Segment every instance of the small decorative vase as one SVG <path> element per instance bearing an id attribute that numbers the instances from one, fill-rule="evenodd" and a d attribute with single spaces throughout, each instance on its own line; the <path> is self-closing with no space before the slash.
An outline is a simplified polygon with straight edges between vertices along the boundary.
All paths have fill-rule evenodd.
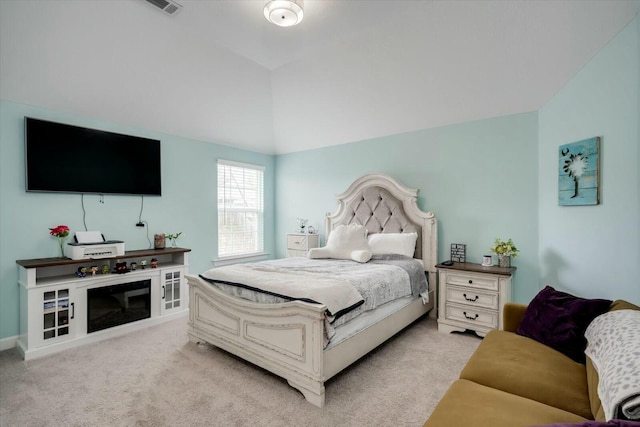
<path id="1" fill-rule="evenodd" d="M 498 255 L 499 266 L 502 267 L 510 267 L 511 256 L 507 255 Z"/>
<path id="2" fill-rule="evenodd" d="M 60 257 L 65 258 L 64 249 L 64 238 L 60 237 L 58 238 L 60 250 Z"/>
<path id="3" fill-rule="evenodd" d="M 164 233 L 154 234 L 154 249 L 165 249 L 165 235 Z"/>

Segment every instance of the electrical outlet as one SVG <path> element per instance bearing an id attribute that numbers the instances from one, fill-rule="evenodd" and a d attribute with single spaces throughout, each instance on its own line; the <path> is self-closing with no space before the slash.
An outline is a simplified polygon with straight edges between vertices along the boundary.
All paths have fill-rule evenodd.
<path id="1" fill-rule="evenodd" d="M 137 224 L 136 222 L 136 227 L 143 227 L 145 226 L 143 222 L 138 222 Z"/>

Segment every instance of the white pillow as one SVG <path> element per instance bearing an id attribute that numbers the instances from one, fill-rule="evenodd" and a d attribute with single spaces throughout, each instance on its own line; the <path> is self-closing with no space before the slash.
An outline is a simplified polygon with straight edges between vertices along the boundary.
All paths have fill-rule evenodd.
<path id="1" fill-rule="evenodd" d="M 351 252 L 350 256 L 352 260 L 361 263 L 365 263 L 369 261 L 372 257 L 372 255 L 371 251 L 367 250 L 355 250 Z"/>
<path id="2" fill-rule="evenodd" d="M 416 231 L 412 233 L 377 233 L 368 236 L 368 241 L 371 252 L 375 255 L 388 254 L 401 254 L 409 257 L 413 257 L 415 252 L 415 247 L 418 235 Z"/>
<path id="3" fill-rule="evenodd" d="M 339 225 L 330 233 L 327 243 L 324 247 L 311 249 L 308 253 L 308 258 L 352 259 L 359 262 L 367 262 L 371 257 L 366 235 L 367 231 L 364 226 L 357 224 L 352 224 L 348 225 Z"/>

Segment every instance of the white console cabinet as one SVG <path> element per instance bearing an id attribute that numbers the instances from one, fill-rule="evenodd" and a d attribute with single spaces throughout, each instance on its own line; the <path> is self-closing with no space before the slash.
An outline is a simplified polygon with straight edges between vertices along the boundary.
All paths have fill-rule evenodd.
<path id="1" fill-rule="evenodd" d="M 185 276 L 188 272 L 188 254 L 191 249 L 180 248 L 128 251 L 121 257 L 95 260 L 75 260 L 60 258 L 17 260 L 20 298 L 20 332 L 18 347 L 25 360 L 46 355 L 65 349 L 115 336 L 188 314 L 188 293 Z M 96 301 L 96 296 L 114 307 L 111 311 L 121 316 L 135 316 L 132 318 L 116 320 L 117 324 L 113 327 L 108 313 L 102 316 L 108 320 L 102 322 L 89 320 L 101 316 L 104 308 L 88 301 Z M 126 262 L 128 269 L 132 263 L 137 263 L 137 268 L 122 274 L 116 274 L 116 263 Z M 79 277 L 76 273 L 80 267 L 87 267 L 86 277 Z M 91 273 L 91 266 L 97 267 L 99 271 L 95 275 Z"/>

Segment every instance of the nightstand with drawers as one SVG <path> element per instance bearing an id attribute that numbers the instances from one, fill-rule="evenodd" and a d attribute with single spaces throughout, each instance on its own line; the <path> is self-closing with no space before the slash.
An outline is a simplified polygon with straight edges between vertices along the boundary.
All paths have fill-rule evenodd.
<path id="1" fill-rule="evenodd" d="M 306 257 L 309 249 L 316 248 L 319 246 L 319 234 L 294 233 L 287 234 L 286 257 Z"/>
<path id="2" fill-rule="evenodd" d="M 513 277 L 516 267 L 508 267 L 484 266 L 480 264 L 455 262 L 451 267 L 441 264 L 435 265 L 438 270 L 439 294 L 438 319 L 438 331 L 443 332 L 471 330 L 483 338 L 491 329 L 503 329 L 503 317 L 502 313 L 504 304 L 512 298 Z"/>

